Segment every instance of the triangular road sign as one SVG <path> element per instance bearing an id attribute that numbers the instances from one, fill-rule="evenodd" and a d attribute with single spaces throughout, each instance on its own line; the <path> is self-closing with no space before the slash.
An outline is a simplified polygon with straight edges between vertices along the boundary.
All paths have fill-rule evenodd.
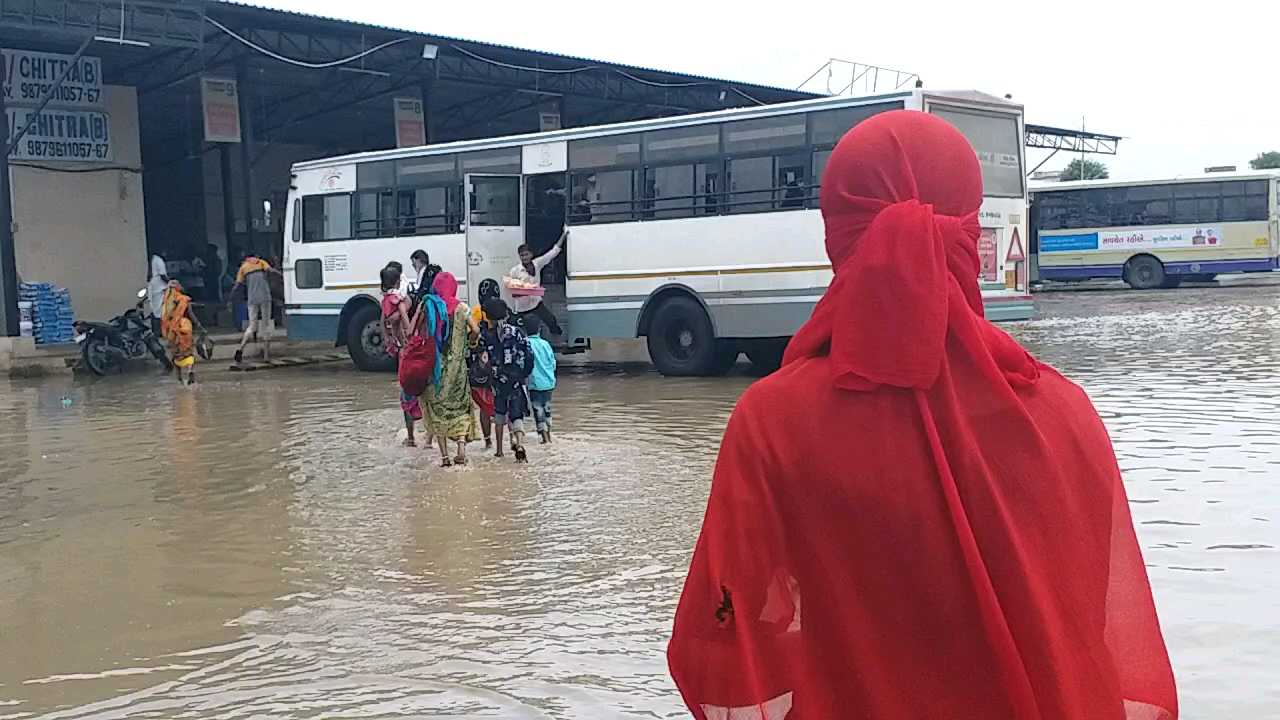
<path id="1" fill-rule="evenodd" d="M 1026 256 L 1020 236 L 1018 228 L 1014 227 L 1010 244 L 1006 255 L 1005 262 L 1010 263 L 1022 262 L 1026 261 Z"/>

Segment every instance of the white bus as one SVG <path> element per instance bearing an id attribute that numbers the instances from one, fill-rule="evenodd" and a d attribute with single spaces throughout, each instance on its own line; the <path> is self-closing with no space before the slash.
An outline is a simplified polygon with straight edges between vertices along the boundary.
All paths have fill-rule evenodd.
<path id="1" fill-rule="evenodd" d="M 1033 248 L 1037 253 L 1040 280 L 1079 281 L 1094 278 L 1119 278 L 1135 289 L 1173 288 L 1185 281 L 1212 281 L 1219 273 L 1268 272 L 1277 269 L 1280 252 L 1277 173 L 1265 171 L 1177 178 L 1172 180 L 1067 182 L 1036 186 L 1032 191 Z"/>
<path id="2" fill-rule="evenodd" d="M 290 338 L 336 340 L 362 369 L 386 369 L 391 363 L 382 350 L 378 310 L 379 272 L 390 259 L 405 263 L 416 248 L 458 277 L 472 303 L 483 278 L 501 280 L 517 262 L 517 246 L 527 243 L 536 255 L 551 248 L 566 224 L 571 234 L 564 254 L 544 270 L 545 301 L 562 323 L 561 349 L 583 349 L 595 338 L 645 338 L 656 368 L 668 375 L 707 375 L 726 370 L 743 353 L 764 368 L 776 366 L 787 339 L 806 320 L 832 278 L 818 203 L 818 182 L 833 146 L 851 126 L 877 113 L 905 107 L 935 113 L 956 125 L 976 147 L 984 174 L 984 291 L 992 319 L 1028 318 L 1032 304 L 1024 289 L 1006 289 L 1004 261 L 1011 236 L 1026 235 L 1022 107 L 978 92 L 939 93 L 918 90 L 860 98 L 831 98 L 508 137 L 370 152 L 294 165 L 285 244 L 287 326 Z"/>

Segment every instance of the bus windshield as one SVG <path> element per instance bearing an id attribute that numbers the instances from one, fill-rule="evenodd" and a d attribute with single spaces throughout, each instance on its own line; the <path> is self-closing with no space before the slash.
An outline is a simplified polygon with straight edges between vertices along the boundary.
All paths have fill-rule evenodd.
<path id="1" fill-rule="evenodd" d="M 974 147 L 981 165 L 985 195 L 993 197 L 1022 197 L 1025 190 L 1021 159 L 1021 139 L 1015 115 L 990 113 L 977 110 L 935 106 L 932 112 L 954 125 L 962 132 Z"/>

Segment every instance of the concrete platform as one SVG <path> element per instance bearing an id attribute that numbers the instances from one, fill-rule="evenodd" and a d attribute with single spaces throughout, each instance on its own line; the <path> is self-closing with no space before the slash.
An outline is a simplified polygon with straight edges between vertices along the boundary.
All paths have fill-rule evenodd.
<path id="1" fill-rule="evenodd" d="M 0 374 L 20 377 L 29 376 L 40 376 L 70 372 L 69 362 L 80 358 L 79 346 L 73 343 L 65 343 L 49 345 L 36 345 L 31 337 L 0 337 Z"/>

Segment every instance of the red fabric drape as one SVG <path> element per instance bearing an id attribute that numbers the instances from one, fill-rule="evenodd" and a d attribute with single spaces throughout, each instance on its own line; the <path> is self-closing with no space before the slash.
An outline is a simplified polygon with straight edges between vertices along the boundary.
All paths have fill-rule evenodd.
<path id="1" fill-rule="evenodd" d="M 982 191 L 980 167 L 971 147 L 954 127 L 931 115 L 902 111 L 875 116 L 848 133 L 829 159 L 821 199 L 835 279 L 811 319 L 790 343 L 782 370 L 746 391 L 726 429 L 703 525 L 675 620 L 668 656 L 671 673 L 695 718 L 724 719 L 928 718 L 975 719 L 1172 720 L 1178 716 L 1175 686 L 1115 457 L 1104 427 L 1085 394 L 982 318 L 976 245 Z"/>

